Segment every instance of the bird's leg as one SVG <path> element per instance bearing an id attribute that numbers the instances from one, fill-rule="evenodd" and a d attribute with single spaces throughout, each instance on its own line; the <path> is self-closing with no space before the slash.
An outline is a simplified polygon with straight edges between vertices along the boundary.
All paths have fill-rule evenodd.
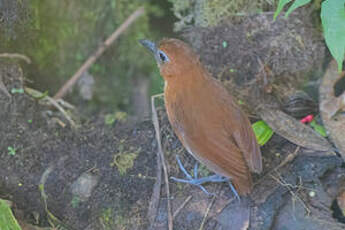
<path id="1" fill-rule="evenodd" d="M 185 175 L 188 178 L 186 179 L 181 179 L 173 177 L 170 178 L 173 180 L 179 182 L 192 184 L 198 186 L 202 191 L 208 195 L 215 195 L 210 193 L 199 183 L 197 183 L 197 173 L 198 167 L 197 163 L 195 164 L 194 171 L 194 175 L 195 179 L 189 174 L 182 164 L 179 158 L 179 156 L 176 156 L 177 162 L 181 170 Z"/>
<path id="2" fill-rule="evenodd" d="M 228 182 L 230 187 L 236 198 L 240 201 L 240 197 L 238 193 L 232 184 L 230 180 L 230 178 Z"/>
<path id="3" fill-rule="evenodd" d="M 173 177 L 170 178 L 173 180 L 179 182 L 186 183 L 198 186 L 202 191 L 208 195 L 215 195 L 208 192 L 202 185 L 203 184 L 209 182 L 228 182 L 230 187 L 234 194 L 235 194 L 236 198 L 240 200 L 240 198 L 237 192 L 230 181 L 229 178 L 224 177 L 216 174 L 214 175 L 201 178 L 198 178 L 198 163 L 195 164 L 194 169 L 194 178 L 189 174 L 182 164 L 179 158 L 179 156 L 176 156 L 177 162 L 181 170 L 185 175 L 187 179 L 181 179 Z"/>
<path id="4" fill-rule="evenodd" d="M 194 166 L 194 178 L 197 179 L 198 177 L 198 162 L 196 162 Z"/>

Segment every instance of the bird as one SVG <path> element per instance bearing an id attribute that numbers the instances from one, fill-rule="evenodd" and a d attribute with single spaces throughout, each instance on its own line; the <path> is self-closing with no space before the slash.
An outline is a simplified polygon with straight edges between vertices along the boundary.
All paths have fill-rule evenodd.
<path id="1" fill-rule="evenodd" d="M 237 197 L 251 194 L 253 184 L 251 172 L 260 174 L 262 170 L 262 155 L 250 122 L 246 115 L 235 102 L 232 96 L 222 84 L 212 76 L 205 66 L 201 62 L 199 57 L 187 43 L 175 38 L 164 38 L 158 43 L 145 39 L 138 41 L 147 48 L 154 57 L 164 81 L 164 100 L 169 122 L 178 138 L 186 150 L 199 162 L 205 165 L 214 175 L 203 178 L 197 178 L 197 164 L 194 169 L 194 178 L 185 170 L 179 158 L 177 158 L 180 167 L 187 179 L 172 178 L 176 181 L 193 184 L 198 186 L 207 193 L 202 184 L 209 182 L 222 182 L 229 181 L 231 187 Z"/>

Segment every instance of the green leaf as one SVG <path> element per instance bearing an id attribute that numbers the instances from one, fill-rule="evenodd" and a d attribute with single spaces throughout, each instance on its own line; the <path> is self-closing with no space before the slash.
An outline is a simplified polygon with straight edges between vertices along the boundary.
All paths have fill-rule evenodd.
<path id="1" fill-rule="evenodd" d="M 295 2 L 290 6 L 285 15 L 285 18 L 287 18 L 293 10 L 294 11 L 297 8 L 307 4 L 312 0 L 295 0 L 297 1 L 293 1 Z"/>
<path id="2" fill-rule="evenodd" d="M 8 154 L 14 156 L 16 153 L 16 149 L 13 147 L 9 146 L 8 149 Z"/>
<path id="3" fill-rule="evenodd" d="M 344 59 L 345 51 L 345 8 L 344 3 L 345 5 L 345 0 L 327 0 L 322 3 L 321 10 L 321 19 L 326 43 L 332 55 L 336 60 L 338 64 L 338 71 L 340 72 L 342 69 L 342 63 Z"/>
<path id="4" fill-rule="evenodd" d="M 263 146 L 264 144 L 268 142 L 271 137 L 272 137 L 273 133 L 272 129 L 263 121 L 262 120 L 255 122 L 252 126 L 252 127 L 259 145 Z"/>
<path id="5" fill-rule="evenodd" d="M 120 112 L 117 112 L 113 114 L 109 114 L 105 115 L 105 124 L 108 125 L 112 125 L 115 121 L 124 122 L 127 120 L 127 113 L 119 111 Z"/>
<path id="6" fill-rule="evenodd" d="M 44 99 L 47 95 L 48 97 L 48 91 L 43 92 L 41 95 L 39 95 L 33 97 L 39 100 Z"/>
<path id="7" fill-rule="evenodd" d="M 325 137 L 327 137 L 327 133 L 325 128 L 322 126 L 316 123 L 314 119 L 309 125 L 317 132 L 322 136 Z"/>
<path id="8" fill-rule="evenodd" d="M 3 230 L 21 230 L 21 228 L 18 223 L 14 216 L 10 207 L 7 202 L 7 201 L 0 199 L 0 229 Z"/>
<path id="9" fill-rule="evenodd" d="M 78 208 L 79 204 L 80 206 L 81 201 L 80 197 L 76 196 L 73 196 L 72 200 L 71 201 L 71 206 L 74 208 Z"/>
<path id="10" fill-rule="evenodd" d="M 113 114 L 106 114 L 105 117 L 105 124 L 108 125 L 112 125 L 116 120 L 115 115 Z"/>
<path id="11" fill-rule="evenodd" d="M 274 21 L 276 18 L 280 13 L 285 5 L 291 1 L 292 0 L 279 0 L 279 2 L 276 10 L 274 14 Z"/>
<path id="12" fill-rule="evenodd" d="M 12 88 L 11 91 L 12 94 L 16 94 L 16 93 L 20 94 L 24 93 L 24 90 L 21 88 Z"/>

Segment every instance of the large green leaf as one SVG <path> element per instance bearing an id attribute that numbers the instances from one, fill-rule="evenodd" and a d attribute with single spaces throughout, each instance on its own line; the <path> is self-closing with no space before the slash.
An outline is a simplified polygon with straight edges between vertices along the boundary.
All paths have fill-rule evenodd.
<path id="1" fill-rule="evenodd" d="M 274 21 L 276 18 L 280 13 L 285 5 L 291 1 L 292 0 L 279 0 L 279 2 L 276 10 L 274 14 Z"/>
<path id="2" fill-rule="evenodd" d="M 321 10 L 321 19 L 326 43 L 332 55 L 336 60 L 338 64 L 338 70 L 341 71 L 342 69 L 342 63 L 344 59 L 345 51 L 345 8 L 344 3 L 345 5 L 345 0 L 327 0 L 322 3 Z"/>
<path id="3" fill-rule="evenodd" d="M 0 230 L 21 230 L 21 227 L 20 227 L 11 210 L 11 209 L 8 204 L 5 200 L 0 199 Z"/>
<path id="4" fill-rule="evenodd" d="M 258 144 L 262 146 L 269 141 L 273 134 L 273 130 L 262 120 L 258 121 L 253 124 L 252 125 L 253 130 L 257 140 Z"/>
<path id="5" fill-rule="evenodd" d="M 295 9 L 304 5 L 308 4 L 311 0 L 296 0 L 289 8 L 285 15 L 285 18 L 287 18 L 291 12 L 295 10 Z"/>

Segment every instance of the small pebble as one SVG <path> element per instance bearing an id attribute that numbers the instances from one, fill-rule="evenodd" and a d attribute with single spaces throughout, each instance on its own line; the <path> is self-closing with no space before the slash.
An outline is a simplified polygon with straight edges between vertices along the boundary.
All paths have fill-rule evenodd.
<path id="1" fill-rule="evenodd" d="M 309 194 L 310 197 L 315 197 L 316 194 L 315 191 L 310 191 Z"/>
<path id="2" fill-rule="evenodd" d="M 91 195 L 92 192 L 98 183 L 99 179 L 99 176 L 88 172 L 85 172 L 77 179 L 72 183 L 71 187 L 71 191 L 72 193 L 78 201 L 83 201 L 81 202 L 88 200 Z"/>

